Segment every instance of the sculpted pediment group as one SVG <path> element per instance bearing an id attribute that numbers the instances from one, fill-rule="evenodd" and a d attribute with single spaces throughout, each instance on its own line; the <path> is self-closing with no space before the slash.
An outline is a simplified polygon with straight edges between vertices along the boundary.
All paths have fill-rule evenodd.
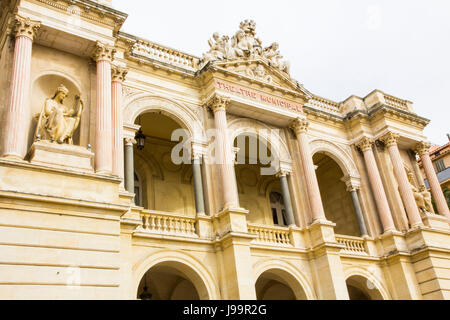
<path id="1" fill-rule="evenodd" d="M 283 60 L 283 56 L 280 53 L 278 43 L 273 43 L 267 47 L 263 47 L 262 42 L 256 35 L 256 25 L 254 21 L 250 20 L 246 20 L 241 22 L 239 30 L 231 38 L 226 35 L 221 36 L 216 31 L 208 42 L 210 50 L 204 54 L 200 64 L 205 65 L 209 63 L 213 64 L 215 68 L 231 71 L 243 76 L 266 83 L 288 88 L 292 90 L 298 90 L 305 92 L 304 87 L 290 76 L 290 65 L 288 61 Z"/>

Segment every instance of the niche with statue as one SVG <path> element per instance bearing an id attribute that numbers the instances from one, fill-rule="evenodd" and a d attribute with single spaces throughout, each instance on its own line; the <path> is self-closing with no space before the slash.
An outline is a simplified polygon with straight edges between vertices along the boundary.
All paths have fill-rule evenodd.
<path id="1" fill-rule="evenodd" d="M 32 143 L 29 154 L 31 163 L 79 171 L 84 171 L 93 172 L 93 165 L 92 167 L 93 155 L 89 149 L 78 145 L 80 140 L 80 125 L 85 107 L 82 95 L 79 89 L 69 80 L 63 77 L 54 75 L 47 75 L 38 79 L 35 83 L 33 94 L 32 108 L 33 114 L 32 125 Z M 39 112 L 36 112 L 39 105 Z"/>

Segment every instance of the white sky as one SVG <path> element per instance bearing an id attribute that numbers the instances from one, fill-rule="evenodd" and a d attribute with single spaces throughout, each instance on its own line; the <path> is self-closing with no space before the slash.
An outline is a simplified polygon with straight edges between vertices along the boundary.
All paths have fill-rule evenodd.
<path id="1" fill-rule="evenodd" d="M 238 29 L 240 21 L 247 19 L 255 19 L 257 34 L 265 46 L 278 41 L 281 53 L 291 64 L 291 75 L 313 93 L 340 102 L 353 94 L 363 98 L 375 88 L 413 102 L 415 111 L 420 115 L 433 121 L 424 131 L 432 143 L 441 144 L 448 143 L 446 134 L 450 132 L 450 0 L 411 1 L 397 0 L 393 1 L 341 0 L 270 0 L 235 0 L 220 1 L 180 0 L 139 1 L 135 0 L 113 0 L 113 7 L 129 14 L 122 31 L 201 57 L 209 48 L 207 41 L 215 31 L 232 36 Z"/>

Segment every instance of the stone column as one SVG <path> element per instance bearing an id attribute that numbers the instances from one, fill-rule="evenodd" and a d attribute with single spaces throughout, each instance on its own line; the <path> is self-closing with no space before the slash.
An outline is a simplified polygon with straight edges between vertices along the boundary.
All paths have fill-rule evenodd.
<path id="1" fill-rule="evenodd" d="M 292 204 L 290 192 L 288 184 L 287 177 L 288 173 L 284 171 L 282 171 L 277 174 L 277 176 L 280 180 L 281 188 L 286 214 L 286 221 L 288 226 L 294 225 L 295 227 L 295 223 Z"/>
<path id="2" fill-rule="evenodd" d="M 299 147 L 301 160 L 305 177 L 308 196 L 311 210 L 312 210 L 312 216 L 313 222 L 317 220 L 326 220 L 317 179 L 311 153 L 309 146 L 309 141 L 307 135 L 309 124 L 306 119 L 298 118 L 291 124 L 291 128 L 293 129 L 297 136 Z"/>
<path id="3" fill-rule="evenodd" d="M 370 139 L 364 136 L 356 145 L 363 153 L 369 179 L 372 189 L 378 211 L 383 228 L 384 232 L 395 230 L 395 226 L 393 220 L 391 212 L 382 182 L 377 166 L 373 152 L 372 147 L 374 142 Z"/>
<path id="4" fill-rule="evenodd" d="M 387 148 L 393 165 L 394 173 L 396 177 L 399 187 L 400 194 L 402 198 L 403 202 L 411 227 L 414 227 L 419 225 L 423 225 L 417 205 L 404 167 L 403 161 L 400 154 L 397 143 L 399 135 L 391 132 L 386 133 L 380 140 L 384 142 Z"/>
<path id="5" fill-rule="evenodd" d="M 216 132 L 216 151 L 215 162 L 219 165 L 220 171 L 222 189 L 224 205 L 224 209 L 229 208 L 235 208 L 239 207 L 238 195 L 234 168 L 233 154 L 231 146 L 230 138 L 227 133 L 227 128 L 226 109 L 231 99 L 219 95 L 215 95 L 213 99 L 209 102 L 208 106 L 212 109 L 214 113 Z"/>
<path id="6" fill-rule="evenodd" d="M 196 152 L 193 152 L 193 162 L 192 167 L 193 173 L 194 191 L 196 208 L 196 212 L 198 216 L 205 216 L 205 208 L 203 190 L 203 185 L 201 169 L 202 155 Z"/>
<path id="7" fill-rule="evenodd" d="M 358 223 L 361 235 L 362 236 L 367 236 L 368 234 L 366 226 L 364 220 L 361 207 L 359 200 L 357 189 L 351 189 L 350 192 L 354 208 Z"/>
<path id="8" fill-rule="evenodd" d="M 111 97 L 112 99 L 111 90 L 111 62 L 113 59 L 116 51 L 114 48 L 101 43 L 97 42 L 95 50 L 93 54 L 93 58 L 97 63 L 97 86 L 96 90 L 97 98 L 96 115 L 95 138 L 95 164 L 96 172 L 102 174 L 112 174 L 112 134 Z"/>
<path id="9" fill-rule="evenodd" d="M 114 66 L 112 68 L 112 173 L 124 180 L 124 148 L 122 132 L 123 130 L 122 105 L 122 85 L 128 72 L 125 68 Z"/>
<path id="10" fill-rule="evenodd" d="M 430 186 L 432 195 L 436 204 L 437 209 L 439 214 L 450 218 L 449 208 L 446 201 L 445 197 L 443 193 L 438 179 L 429 154 L 429 150 L 431 146 L 431 144 L 424 142 L 420 142 L 415 148 L 415 152 L 420 156 L 424 170 Z"/>
<path id="11" fill-rule="evenodd" d="M 15 43 L 8 103 L 6 113 L 6 118 L 4 131 L 3 152 L 3 157 L 11 158 L 21 160 L 25 157 L 27 150 L 27 141 L 29 105 L 31 63 L 32 47 L 33 41 L 40 27 L 40 22 L 30 20 L 29 18 L 24 18 L 20 16 L 16 16 L 14 21 L 15 25 L 14 33 L 15 39 Z"/>
<path id="12" fill-rule="evenodd" d="M 136 144 L 136 139 L 126 138 L 125 141 L 125 189 L 130 193 L 134 193 L 134 144 Z"/>

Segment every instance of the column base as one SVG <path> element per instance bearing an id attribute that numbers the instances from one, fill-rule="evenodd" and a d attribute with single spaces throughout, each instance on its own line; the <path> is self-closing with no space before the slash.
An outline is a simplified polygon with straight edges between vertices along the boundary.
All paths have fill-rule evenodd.
<path id="1" fill-rule="evenodd" d="M 1 157 L 1 158 L 7 160 L 12 161 L 25 162 L 25 160 L 20 155 L 12 154 L 6 154 Z"/>

